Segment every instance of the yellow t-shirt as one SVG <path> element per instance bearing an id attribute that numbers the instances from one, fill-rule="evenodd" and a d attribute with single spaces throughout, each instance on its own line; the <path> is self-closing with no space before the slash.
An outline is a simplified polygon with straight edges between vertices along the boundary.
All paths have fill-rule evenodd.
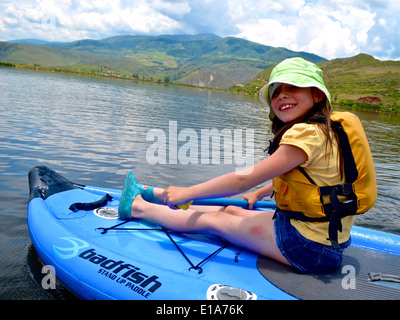
<path id="1" fill-rule="evenodd" d="M 344 183 L 344 176 L 341 180 L 340 169 L 340 164 L 338 154 L 338 149 L 336 139 L 333 139 L 333 148 L 326 147 L 327 137 L 317 124 L 311 124 L 302 123 L 295 124 L 292 128 L 285 132 L 281 139 L 280 144 L 295 146 L 303 150 L 307 156 L 307 161 L 301 165 L 306 171 L 318 186 L 326 186 Z M 299 232 L 303 236 L 313 241 L 327 245 L 331 245 L 331 241 L 327 240 L 328 236 L 328 230 L 329 222 L 307 222 L 291 219 L 291 223 Z M 343 243 L 349 239 L 351 227 L 353 225 L 355 217 L 351 215 L 341 219 L 342 223 L 342 232 L 338 232 L 338 242 Z"/>

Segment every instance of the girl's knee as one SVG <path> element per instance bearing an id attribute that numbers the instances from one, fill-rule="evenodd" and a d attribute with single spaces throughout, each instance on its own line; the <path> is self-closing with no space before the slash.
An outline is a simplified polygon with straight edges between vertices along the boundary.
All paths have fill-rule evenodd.
<path id="1" fill-rule="evenodd" d="M 229 205 L 229 206 L 224 207 L 224 210 L 223 211 L 230 214 L 240 213 L 239 212 L 244 209 L 242 209 L 236 206 Z"/>

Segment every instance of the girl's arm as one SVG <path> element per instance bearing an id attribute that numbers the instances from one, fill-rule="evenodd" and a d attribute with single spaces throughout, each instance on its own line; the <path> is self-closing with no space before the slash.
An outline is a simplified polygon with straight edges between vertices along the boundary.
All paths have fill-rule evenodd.
<path id="1" fill-rule="evenodd" d="M 301 164 L 307 161 L 306 153 L 301 149 L 297 147 L 289 145 L 281 145 L 275 153 L 269 157 L 251 167 L 238 172 L 232 172 L 190 187 L 169 187 L 165 189 L 162 195 L 164 203 L 168 204 L 171 208 L 178 204 L 188 203 L 191 200 L 209 198 L 232 196 L 246 191 L 258 185 L 275 177 L 283 174 L 291 170 Z"/>

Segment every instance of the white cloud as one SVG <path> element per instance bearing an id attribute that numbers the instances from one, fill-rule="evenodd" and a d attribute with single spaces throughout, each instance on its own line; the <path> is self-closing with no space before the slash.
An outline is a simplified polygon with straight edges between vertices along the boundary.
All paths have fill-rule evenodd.
<path id="1" fill-rule="evenodd" d="M 88 37 L 97 38 L 114 35 L 121 32 L 130 33 L 172 33 L 182 27 L 180 22 L 154 9 L 155 7 L 164 12 L 169 12 L 174 4 L 159 0 L 151 2 L 141 0 L 133 2 L 129 5 L 124 5 L 122 1 L 112 1 L 98 0 L 94 1 L 56 0 L 43 0 L 34 2 L 9 2 L 6 10 L 0 16 L 3 23 L 0 30 L 0 34 L 14 34 L 16 38 L 26 38 L 23 33 L 28 34 L 22 30 L 31 30 L 29 37 L 62 41 L 75 40 Z M 178 9 L 174 14 L 178 17 L 190 10 L 184 2 L 174 7 Z"/>
<path id="2" fill-rule="evenodd" d="M 279 21 L 271 19 L 259 19 L 257 23 L 245 24 L 238 24 L 238 28 L 242 31 L 236 36 L 243 38 L 245 38 L 251 41 L 266 44 L 270 46 L 277 47 L 291 47 L 295 50 L 297 50 L 298 29 L 292 25 L 286 26 L 282 25 Z"/>
<path id="3" fill-rule="evenodd" d="M 385 19 L 381 18 L 378 22 L 380 23 L 378 24 L 384 27 L 388 26 L 387 25 L 387 23 Z"/>
<path id="4" fill-rule="evenodd" d="M 145 34 L 152 35 L 182 33 L 193 34 L 210 32 L 222 36 L 237 36 L 268 45 L 285 47 L 297 51 L 308 51 L 330 59 L 333 58 L 351 56 L 361 52 L 369 53 L 375 56 L 395 59 L 400 57 L 400 23 L 398 17 L 400 13 L 400 1 L 396 0 L 212 0 L 33 0 L 3 0 L 0 4 L 0 40 L 7 40 L 27 38 L 33 38 L 56 41 L 70 41 L 85 38 L 99 39 L 121 34 Z"/>
<path id="5" fill-rule="evenodd" d="M 185 1 L 184 0 L 180 1 L 176 1 L 172 0 L 168 1 L 158 0 L 154 0 L 151 5 L 155 10 L 168 16 L 175 19 L 181 19 L 187 14 L 191 11 L 190 5 Z"/>
<path id="6" fill-rule="evenodd" d="M 366 44 L 368 39 L 368 33 L 371 28 L 375 25 L 375 18 L 376 14 L 368 11 L 356 8 L 349 6 L 344 6 L 337 10 L 332 13 L 333 17 L 340 21 L 343 26 L 349 28 L 355 36 L 356 40 L 362 45 Z"/>
<path id="7" fill-rule="evenodd" d="M 335 7 L 335 10 L 322 4 L 298 6 L 297 14 L 293 15 L 289 18 L 278 16 L 274 19 L 259 19 L 255 22 L 248 24 L 247 23 L 237 25 L 241 31 L 238 36 L 244 37 L 250 40 L 261 42 L 266 45 L 286 47 L 292 50 L 299 51 L 307 51 L 330 59 L 340 56 L 346 56 L 359 53 L 359 46 L 367 43 L 369 30 L 374 26 L 374 22 L 375 14 L 365 10 L 349 6 Z"/>

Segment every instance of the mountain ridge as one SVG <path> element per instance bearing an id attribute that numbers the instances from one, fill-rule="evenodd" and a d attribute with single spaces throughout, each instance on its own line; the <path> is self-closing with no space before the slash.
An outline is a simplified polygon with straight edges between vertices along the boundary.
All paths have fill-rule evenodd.
<path id="1" fill-rule="evenodd" d="M 167 79 L 173 83 L 181 83 L 193 85 L 203 83 L 205 78 L 215 79 L 209 83 L 212 88 L 228 89 L 237 83 L 249 82 L 258 73 L 277 62 L 289 57 L 300 56 L 317 63 L 327 60 L 311 53 L 291 51 L 285 48 L 274 48 L 239 38 L 231 37 L 222 38 L 213 34 L 199 34 L 197 35 L 171 35 L 149 36 L 121 35 L 99 40 L 85 39 L 69 42 L 47 42 L 31 39 L 15 40 L 7 42 L 0 42 L 0 61 L 11 63 L 36 65 L 74 70 L 82 70 L 90 72 L 102 72 L 117 73 L 127 76 L 135 75 L 142 78 L 163 80 Z"/>

